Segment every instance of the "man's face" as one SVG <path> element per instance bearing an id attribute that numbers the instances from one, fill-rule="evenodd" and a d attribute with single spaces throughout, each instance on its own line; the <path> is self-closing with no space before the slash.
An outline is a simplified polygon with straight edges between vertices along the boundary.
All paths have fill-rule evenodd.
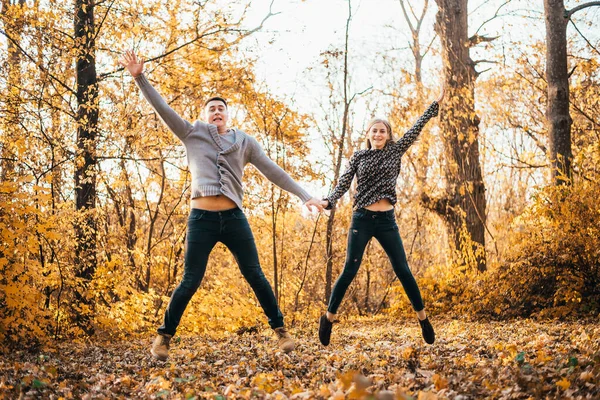
<path id="1" fill-rule="evenodd" d="M 205 106 L 206 118 L 207 122 L 221 128 L 226 128 L 229 117 L 228 113 L 228 109 L 226 105 L 222 101 L 218 100 L 212 100 Z"/>

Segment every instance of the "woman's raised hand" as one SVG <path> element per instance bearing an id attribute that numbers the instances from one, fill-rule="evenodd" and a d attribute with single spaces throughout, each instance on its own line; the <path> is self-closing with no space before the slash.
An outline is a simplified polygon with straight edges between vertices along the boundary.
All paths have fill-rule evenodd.
<path id="1" fill-rule="evenodd" d="M 126 68 L 133 77 L 136 77 L 142 74 L 143 70 L 143 66 L 144 64 L 143 60 L 139 60 L 135 54 L 132 50 L 127 50 L 119 61 L 120 65 Z"/>

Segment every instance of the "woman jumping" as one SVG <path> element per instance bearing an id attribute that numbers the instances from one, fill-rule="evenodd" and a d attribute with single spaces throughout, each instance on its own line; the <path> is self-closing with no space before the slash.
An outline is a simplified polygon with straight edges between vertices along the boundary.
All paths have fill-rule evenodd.
<path id="1" fill-rule="evenodd" d="M 394 141 L 390 123 L 383 119 L 373 119 L 368 126 L 366 137 L 367 149 L 355 152 L 349 162 L 349 167 L 340 178 L 338 184 L 328 196 L 321 203 L 325 209 L 331 209 L 337 200 L 348 190 L 355 175 L 357 176 L 357 192 L 354 199 L 354 211 L 348 237 L 347 251 L 344 269 L 334 285 L 327 311 L 320 319 L 319 330 L 319 339 L 326 347 L 330 342 L 332 326 L 336 319 L 336 314 L 347 289 L 357 274 L 366 246 L 372 237 L 376 238 L 388 255 L 394 271 L 402 284 L 417 315 L 424 340 L 430 344 L 434 344 L 435 334 L 432 326 L 426 315 L 424 305 L 419 288 L 409 268 L 399 231 L 395 220 L 394 207 L 396 200 L 395 188 L 401 165 L 401 157 L 414 142 L 427 122 L 438 114 L 439 105 L 444 95 L 443 92 L 439 99 L 433 102 L 412 128 L 405 133 L 398 141 Z"/>

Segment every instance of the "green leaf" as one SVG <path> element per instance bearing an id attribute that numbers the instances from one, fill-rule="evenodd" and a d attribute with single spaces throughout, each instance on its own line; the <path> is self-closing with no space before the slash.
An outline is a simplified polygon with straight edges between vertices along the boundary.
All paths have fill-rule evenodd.
<path id="1" fill-rule="evenodd" d="M 38 379 L 34 379 L 32 382 L 32 387 L 36 389 L 39 389 L 44 387 L 47 386 L 47 383 L 39 380 Z"/>

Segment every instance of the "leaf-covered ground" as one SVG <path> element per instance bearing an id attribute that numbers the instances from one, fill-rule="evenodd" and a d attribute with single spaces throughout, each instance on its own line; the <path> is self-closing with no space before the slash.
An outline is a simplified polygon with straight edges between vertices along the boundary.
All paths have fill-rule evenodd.
<path id="1" fill-rule="evenodd" d="M 345 321 L 335 326 L 331 345 L 326 348 L 320 345 L 316 336 L 316 324 L 292 330 L 297 339 L 297 349 L 289 355 L 279 352 L 269 330 L 239 334 L 228 333 L 215 337 L 184 336 L 174 342 L 168 362 L 154 361 L 149 354 L 150 338 L 121 341 L 82 343 L 63 342 L 36 352 L 3 349 L 0 364 L 0 398 L 262 398 L 283 399 L 287 398 L 468 399 L 492 398 L 497 399 L 600 398 L 600 328 L 598 324 L 549 321 L 473 322 L 434 319 L 438 337 L 435 345 L 429 346 L 422 341 L 416 320 L 392 321 L 388 319 Z"/>

